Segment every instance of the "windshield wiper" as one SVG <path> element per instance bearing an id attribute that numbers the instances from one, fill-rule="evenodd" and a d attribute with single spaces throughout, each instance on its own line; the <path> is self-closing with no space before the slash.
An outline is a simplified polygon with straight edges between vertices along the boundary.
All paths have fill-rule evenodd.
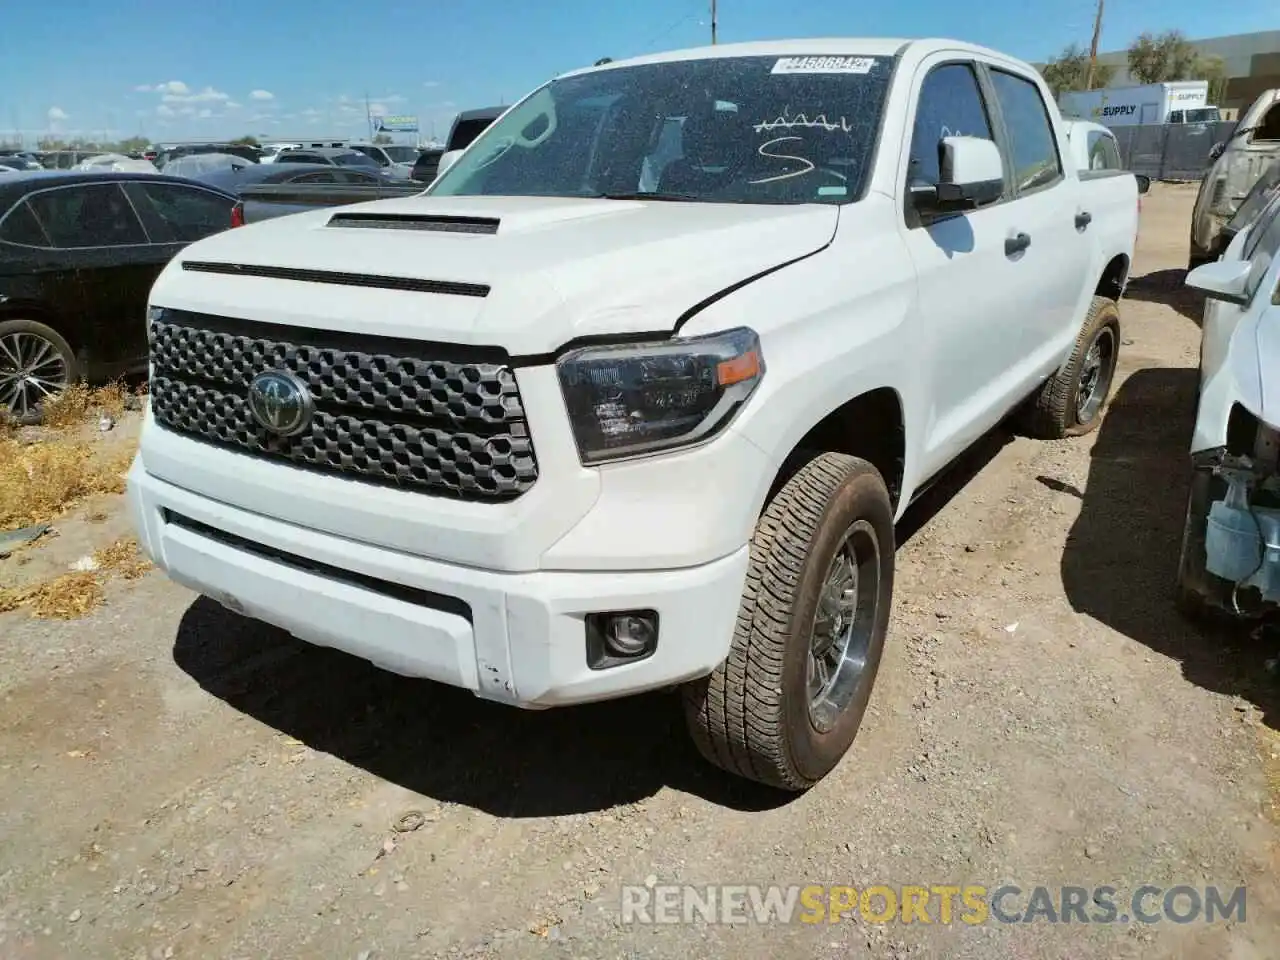
<path id="1" fill-rule="evenodd" d="M 626 200 L 690 201 L 700 201 L 705 198 L 691 194 L 667 192 L 619 192 L 615 193 L 604 193 L 592 195 L 593 199 Z"/>

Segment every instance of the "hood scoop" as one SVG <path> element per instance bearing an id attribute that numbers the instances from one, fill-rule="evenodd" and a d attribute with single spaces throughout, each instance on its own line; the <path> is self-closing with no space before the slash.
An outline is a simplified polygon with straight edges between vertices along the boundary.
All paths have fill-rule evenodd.
<path id="1" fill-rule="evenodd" d="M 496 218 L 422 214 L 340 212 L 333 215 L 325 225 L 329 227 L 382 229 L 492 235 L 498 232 L 500 220 Z"/>

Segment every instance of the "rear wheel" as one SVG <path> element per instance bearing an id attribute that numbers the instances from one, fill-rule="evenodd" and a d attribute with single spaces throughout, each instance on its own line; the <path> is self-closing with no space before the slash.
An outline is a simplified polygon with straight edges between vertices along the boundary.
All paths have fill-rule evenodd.
<path id="1" fill-rule="evenodd" d="M 35 321 L 19 319 L 0 322 L 0 411 L 23 425 L 40 421 L 44 402 L 60 393 L 79 377 L 78 368 L 72 348 L 55 330 Z"/>
<path id="2" fill-rule="evenodd" d="M 1044 384 L 1024 409 L 1021 417 L 1025 431 L 1034 436 L 1051 439 L 1083 435 L 1095 429 L 1101 421 L 1102 411 L 1112 386 L 1117 368 L 1120 342 L 1119 310 L 1113 300 L 1095 296 L 1070 358 L 1057 373 Z"/>
<path id="3" fill-rule="evenodd" d="M 825 776 L 847 752 L 864 716 L 884 646 L 891 604 L 894 564 L 893 511 L 881 474 L 869 462 L 843 454 L 824 453 L 810 460 L 776 494 L 760 518 L 750 545 L 750 565 L 728 660 L 709 677 L 684 685 L 684 704 L 691 733 L 703 756 L 723 769 L 781 789 L 803 791 Z"/>

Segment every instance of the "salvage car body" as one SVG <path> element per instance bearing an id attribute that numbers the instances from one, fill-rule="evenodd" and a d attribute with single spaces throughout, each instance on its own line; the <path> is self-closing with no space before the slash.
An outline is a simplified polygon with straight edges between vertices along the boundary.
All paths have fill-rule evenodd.
<path id="1" fill-rule="evenodd" d="M 1190 244 L 1189 266 L 1193 269 L 1198 265 L 1216 259 L 1224 247 L 1218 240 L 1223 227 L 1231 218 L 1272 161 L 1280 158 L 1280 88 L 1264 91 L 1242 115 L 1236 128 L 1217 156 L 1201 183 L 1193 211 Z"/>
<path id="2" fill-rule="evenodd" d="M 1243 618 L 1266 612 L 1280 603 L 1280 290 L 1280 194 L 1274 194 L 1258 218 L 1235 236 L 1220 261 L 1199 267 L 1187 276 L 1187 284 L 1208 295 L 1202 326 L 1199 397 L 1191 447 L 1193 473 L 1178 576 L 1178 605 L 1191 616 L 1213 611 Z"/>

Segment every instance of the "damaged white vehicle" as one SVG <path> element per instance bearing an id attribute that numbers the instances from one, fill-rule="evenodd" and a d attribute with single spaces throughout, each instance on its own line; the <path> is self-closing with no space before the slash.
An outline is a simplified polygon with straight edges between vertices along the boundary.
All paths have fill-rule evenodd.
<path id="1" fill-rule="evenodd" d="M 1188 615 L 1224 614 L 1247 619 L 1275 609 L 1280 602 L 1280 256 L 1280 196 L 1277 192 L 1251 226 L 1237 234 L 1219 261 L 1199 267 L 1187 275 L 1187 284 L 1208 294 L 1202 329 L 1199 402 L 1192 444 L 1193 473 L 1178 578 L 1178 606 Z"/>

